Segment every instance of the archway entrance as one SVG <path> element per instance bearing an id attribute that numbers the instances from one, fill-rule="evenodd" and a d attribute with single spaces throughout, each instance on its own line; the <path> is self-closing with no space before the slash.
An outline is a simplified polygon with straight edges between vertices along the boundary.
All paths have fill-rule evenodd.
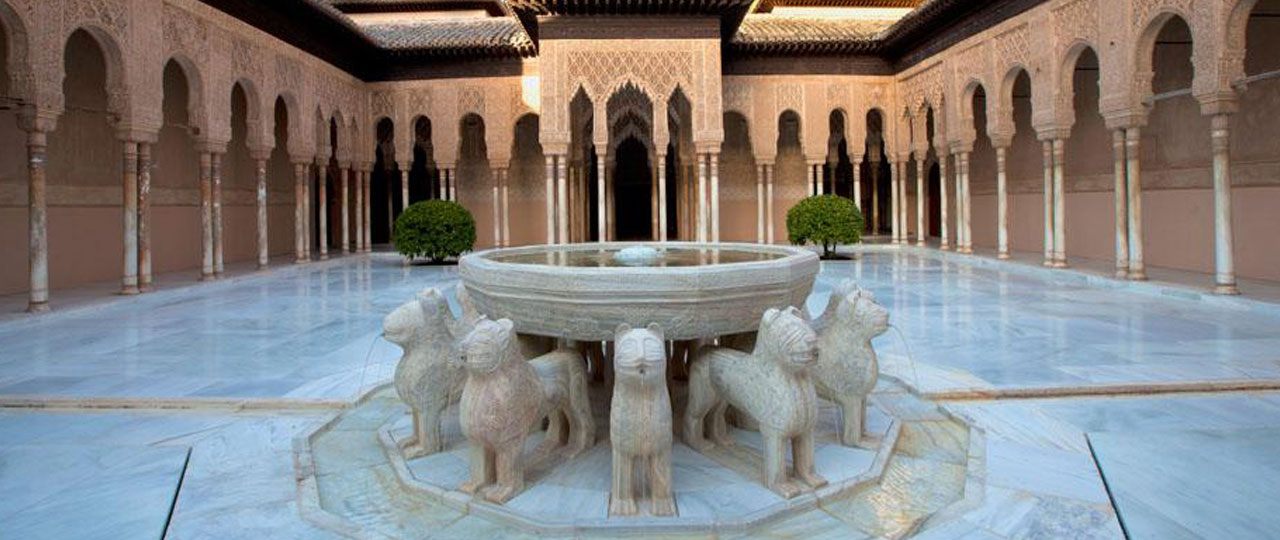
<path id="1" fill-rule="evenodd" d="M 620 241 L 643 240 L 653 240 L 651 204 L 653 180 L 652 171 L 646 146 L 634 137 L 628 137 L 619 144 L 616 152 L 615 167 L 613 176 L 614 188 L 615 238 Z"/>

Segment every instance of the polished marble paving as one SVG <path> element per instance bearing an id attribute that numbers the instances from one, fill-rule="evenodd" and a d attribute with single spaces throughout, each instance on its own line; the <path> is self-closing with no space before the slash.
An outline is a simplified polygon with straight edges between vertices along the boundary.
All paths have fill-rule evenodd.
<path id="1" fill-rule="evenodd" d="M 1220 392 L 1222 387 L 1280 387 L 1280 319 L 1266 309 L 1143 293 L 1075 277 L 892 251 L 863 253 L 857 261 L 825 264 L 808 307 L 817 313 L 837 280 L 853 277 L 889 308 L 895 329 L 875 340 L 885 374 L 944 404 L 986 432 L 987 486 L 981 506 L 917 530 L 917 538 L 1059 538 L 1065 529 L 1082 538 L 1121 538 L 1107 487 L 1131 538 L 1280 538 L 1280 515 L 1266 505 L 1280 498 L 1275 449 L 1280 441 L 1280 392 Z M 104 531 L 129 531 L 105 537 L 158 537 L 172 504 L 167 538 L 332 538 L 299 515 L 292 438 L 316 429 L 336 413 L 335 407 L 388 380 L 400 351 L 379 337 L 382 316 L 424 286 L 450 288 L 457 278 L 452 267 L 404 266 L 391 254 L 372 254 L 129 298 L 116 298 L 39 317 L 13 317 L 0 322 L 0 405 L 19 399 L 67 406 L 70 400 L 157 399 L 198 410 L 0 409 L 0 520 L 27 538 L 93 538 L 82 522 L 61 518 L 62 508 L 90 508 L 105 514 L 81 513 Z M 833 515 L 815 509 L 748 536 L 858 538 Z M 423 516 L 424 537 L 516 536 L 472 516 Z M 950 398 L 1160 390 L 1170 388 L 1204 392 L 1147 396 L 945 401 Z M 906 415 L 913 405 L 885 396 L 879 404 Z M 266 410 L 243 411 L 215 406 L 255 402 Z"/>

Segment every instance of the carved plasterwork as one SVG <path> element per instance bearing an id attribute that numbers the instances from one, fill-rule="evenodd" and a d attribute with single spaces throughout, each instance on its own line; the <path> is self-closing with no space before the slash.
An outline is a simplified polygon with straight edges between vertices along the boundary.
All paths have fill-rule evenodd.
<path id="1" fill-rule="evenodd" d="M 117 37 L 126 35 L 129 24 L 128 12 L 124 5 L 118 0 L 76 0 L 66 2 L 64 25 L 65 28 L 73 29 L 87 24 L 98 26 L 111 30 Z"/>
<path id="2" fill-rule="evenodd" d="M 745 117 L 750 118 L 753 110 L 751 88 L 746 84 L 726 82 L 723 87 L 724 99 L 724 109 L 727 111 L 735 111 L 744 115 Z"/>
<path id="3" fill-rule="evenodd" d="M 789 109 L 803 115 L 804 109 L 804 90 L 802 85 L 791 83 L 784 83 L 777 86 L 775 90 L 775 94 L 776 110 L 780 113 Z"/>
<path id="4" fill-rule="evenodd" d="M 460 117 L 469 113 L 474 113 L 483 117 L 485 114 L 485 94 L 482 88 L 474 86 L 468 86 L 460 90 L 458 94 L 458 100 L 457 111 Z"/>
<path id="5" fill-rule="evenodd" d="M 1007 69 L 1015 65 L 1030 69 L 1030 57 L 1029 30 L 1025 24 L 997 36 L 994 41 L 995 56 L 997 60 L 997 65 L 1003 69 Z"/>
<path id="6" fill-rule="evenodd" d="M 371 105 L 371 120 L 376 120 L 384 117 L 391 118 L 395 116 L 393 95 L 391 91 L 384 90 L 373 92 L 370 99 Z"/>
<path id="7" fill-rule="evenodd" d="M 163 35 L 166 48 L 171 54 L 180 52 L 194 61 L 203 62 L 208 59 L 208 26 L 206 22 L 181 9 L 165 4 L 163 14 Z"/>
<path id="8" fill-rule="evenodd" d="M 1055 8 L 1052 12 L 1052 23 L 1054 36 L 1058 39 L 1060 43 L 1067 44 L 1078 40 L 1082 40 L 1096 47 L 1098 39 L 1098 23 L 1097 0 L 1074 0 Z"/>

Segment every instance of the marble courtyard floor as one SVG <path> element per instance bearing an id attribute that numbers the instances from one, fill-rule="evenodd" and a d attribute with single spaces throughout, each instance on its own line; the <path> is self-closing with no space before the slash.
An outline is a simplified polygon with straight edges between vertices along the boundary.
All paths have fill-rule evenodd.
<path id="1" fill-rule="evenodd" d="M 1082 276 L 935 252 L 873 248 L 854 261 L 824 264 L 808 308 L 817 313 L 838 280 L 853 278 L 889 310 L 894 329 L 875 341 L 887 382 L 937 402 L 985 433 L 985 494 L 980 505 L 921 527 L 916 538 L 1272 538 L 1280 536 L 1280 458 L 1280 308 L 1264 302 L 1175 294 Z M 451 295 L 457 279 L 453 267 L 405 266 L 392 254 L 376 253 L 108 301 L 36 317 L 14 317 L 0 322 L 0 513 L 0 538 L 337 538 L 301 516 L 294 439 L 315 430 L 390 378 L 400 349 L 379 338 L 381 318 L 421 288 L 437 285 Z M 860 530 L 819 507 L 751 533 L 747 537 L 868 538 Z M 525 536 L 472 516 L 442 511 L 422 520 L 421 538 L 481 538 Z M 376 501 L 351 499 L 342 504 L 370 521 L 381 515 Z"/>

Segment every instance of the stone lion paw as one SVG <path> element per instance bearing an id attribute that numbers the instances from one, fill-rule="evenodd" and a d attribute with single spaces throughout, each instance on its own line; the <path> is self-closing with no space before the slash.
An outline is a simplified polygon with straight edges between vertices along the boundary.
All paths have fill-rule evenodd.
<path id="1" fill-rule="evenodd" d="M 676 507 L 673 499 L 667 498 L 657 498 L 652 501 L 652 514 L 656 516 L 676 516 Z"/>
<path id="2" fill-rule="evenodd" d="M 610 502 L 610 514 L 618 516 L 629 516 L 638 514 L 638 509 L 634 499 L 628 498 L 613 498 Z"/>
<path id="3" fill-rule="evenodd" d="M 828 484 L 828 481 L 815 473 L 802 473 L 798 475 L 801 482 L 808 485 L 810 488 L 815 489 L 820 488 Z"/>
<path id="4" fill-rule="evenodd" d="M 481 490 L 481 495 L 484 499 L 497 504 L 503 504 L 515 494 L 516 490 L 514 487 L 508 485 L 494 484 L 487 487 Z"/>

